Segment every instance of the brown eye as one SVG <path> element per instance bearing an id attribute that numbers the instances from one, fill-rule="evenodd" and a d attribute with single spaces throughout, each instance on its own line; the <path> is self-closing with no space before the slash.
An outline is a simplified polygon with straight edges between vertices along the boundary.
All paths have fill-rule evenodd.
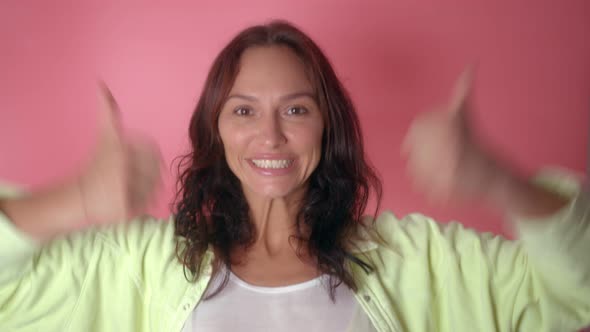
<path id="1" fill-rule="evenodd" d="M 252 110 L 250 108 L 244 107 L 239 107 L 234 110 L 234 114 L 238 115 L 239 116 L 247 116 L 252 114 Z"/>
<path id="2" fill-rule="evenodd" d="M 305 108 L 300 106 L 293 106 L 288 109 L 286 113 L 288 114 L 286 115 L 303 115 L 307 113 L 309 111 Z"/>

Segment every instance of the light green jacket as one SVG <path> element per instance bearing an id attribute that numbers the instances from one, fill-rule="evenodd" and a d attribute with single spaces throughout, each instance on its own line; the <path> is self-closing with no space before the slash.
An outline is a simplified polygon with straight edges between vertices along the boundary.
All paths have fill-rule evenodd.
<path id="1" fill-rule="evenodd" d="M 358 242 L 358 257 L 368 259 L 376 270 L 368 275 L 356 266 L 352 269 L 359 287 L 356 297 L 378 331 L 470 331 L 572 331 L 590 323 L 590 196 L 578 193 L 574 195 L 569 205 L 547 220 L 517 221 L 520 241 L 510 241 L 488 234 L 479 234 L 454 223 L 442 225 L 422 215 L 412 214 L 400 220 L 388 212 L 381 214 L 376 221 L 375 228 L 385 240 L 378 242 L 374 236 L 364 234 L 367 240 Z M 173 223 L 148 219 L 134 221 L 128 224 L 105 229 L 96 229 L 70 235 L 40 247 L 14 228 L 6 216 L 0 214 L 0 332 L 21 331 L 180 331 L 191 312 L 199 303 L 210 278 L 212 253 L 205 256 L 206 273 L 195 283 L 187 282 L 182 267 L 176 259 Z"/>

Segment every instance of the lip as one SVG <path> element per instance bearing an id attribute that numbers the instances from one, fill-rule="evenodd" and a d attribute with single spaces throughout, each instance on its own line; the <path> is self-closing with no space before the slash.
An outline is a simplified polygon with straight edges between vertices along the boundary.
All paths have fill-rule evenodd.
<path id="1" fill-rule="evenodd" d="M 251 160 L 249 159 L 264 159 L 275 160 L 286 159 L 293 160 L 296 158 L 293 155 L 284 153 L 276 154 L 278 153 L 257 153 L 245 159 Z"/>
<path id="2" fill-rule="evenodd" d="M 292 172 L 295 168 L 296 160 L 293 156 L 286 155 L 268 154 L 258 154 L 254 156 L 246 159 L 247 162 L 252 168 L 256 173 L 266 176 L 279 176 L 288 174 Z M 292 160 L 291 164 L 287 167 L 278 169 L 266 168 L 261 168 L 255 165 L 253 161 L 259 159 L 274 160 Z"/>

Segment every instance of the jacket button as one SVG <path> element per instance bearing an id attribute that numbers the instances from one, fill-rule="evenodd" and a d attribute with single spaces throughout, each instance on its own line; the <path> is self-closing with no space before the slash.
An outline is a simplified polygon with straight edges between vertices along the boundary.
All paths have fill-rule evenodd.
<path id="1" fill-rule="evenodd" d="M 369 302 L 371 299 L 372 298 L 368 295 L 366 293 L 363 297 L 363 299 L 367 302 Z"/>
<path id="2" fill-rule="evenodd" d="M 183 305 L 183 310 L 188 311 L 190 309 L 190 305 L 188 303 Z"/>

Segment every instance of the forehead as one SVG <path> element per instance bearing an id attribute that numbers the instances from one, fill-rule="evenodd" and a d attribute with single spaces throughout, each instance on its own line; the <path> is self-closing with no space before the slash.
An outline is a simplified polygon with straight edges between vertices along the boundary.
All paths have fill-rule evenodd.
<path id="1" fill-rule="evenodd" d="M 232 88 L 232 92 L 246 93 L 251 94 L 284 94 L 298 92 L 312 92 L 312 86 L 308 77 L 305 66 L 299 57 L 290 49 L 284 46 L 270 46 L 268 47 L 253 47 L 246 50 L 242 55 L 240 61 L 240 68 Z"/>

